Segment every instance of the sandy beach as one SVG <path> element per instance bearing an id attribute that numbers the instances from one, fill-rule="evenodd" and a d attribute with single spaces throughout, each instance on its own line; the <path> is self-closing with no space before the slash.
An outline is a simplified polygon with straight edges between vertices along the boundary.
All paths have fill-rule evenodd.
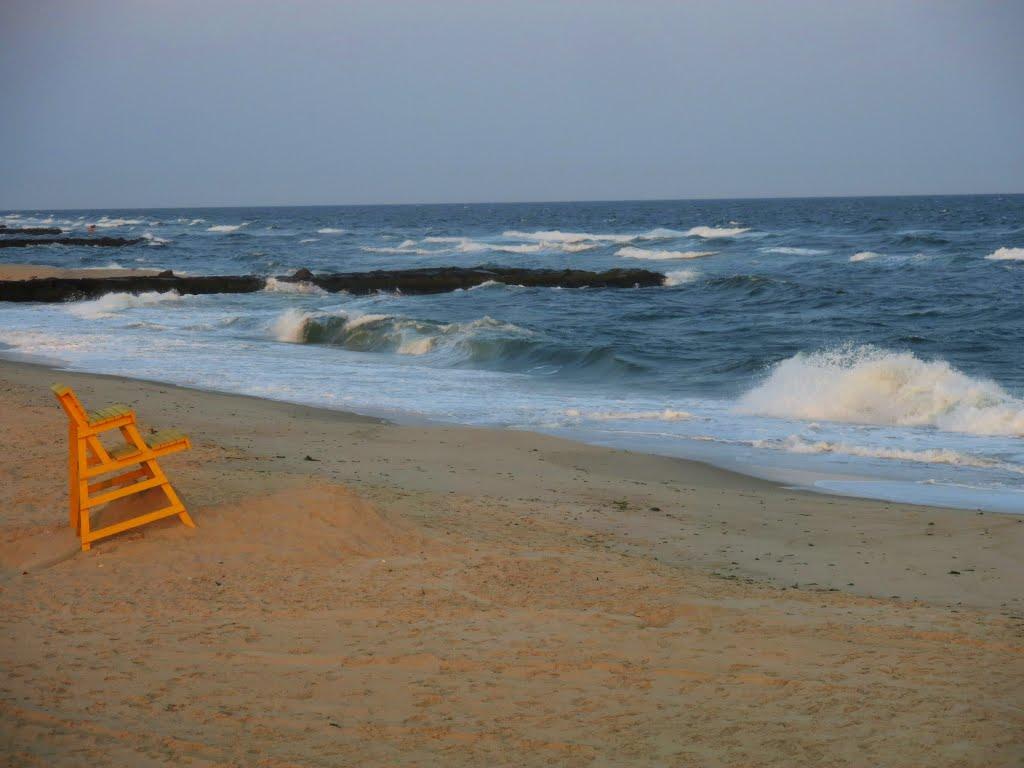
<path id="1" fill-rule="evenodd" d="M 887 504 L 801 492 L 690 462 L 592 447 L 534 434 L 443 426 L 398 426 L 352 414 L 3 361 L 0 365 L 0 483 L 4 490 L 0 563 L 0 654 L 6 671 L 0 689 L 2 754 L 10 766 L 138 765 L 271 766 L 390 765 L 1011 766 L 1024 760 L 1024 524 L 1019 517 Z M 177 426 L 192 435 L 194 449 L 163 462 L 199 526 L 191 531 L 171 519 L 123 534 L 81 553 L 65 522 L 65 423 L 47 387 L 56 379 L 73 385 L 88 405 L 128 402 L 146 426 Z"/>
<path id="2" fill-rule="evenodd" d="M 161 270 L 149 269 L 127 269 L 119 267 L 79 269 L 63 268 L 27 263 L 18 263 L 14 264 L 0 264 L 0 280 L 9 281 L 17 281 L 41 278 L 94 278 L 140 276 L 157 275 Z"/>

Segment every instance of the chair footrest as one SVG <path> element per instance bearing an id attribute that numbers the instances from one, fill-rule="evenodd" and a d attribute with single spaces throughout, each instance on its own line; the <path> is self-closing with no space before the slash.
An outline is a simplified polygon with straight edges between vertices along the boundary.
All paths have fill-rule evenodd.
<path id="1" fill-rule="evenodd" d="M 173 443 L 180 442 L 189 443 L 187 435 L 175 429 L 166 429 L 153 434 L 147 441 L 151 449 L 157 449 L 165 447 Z"/>

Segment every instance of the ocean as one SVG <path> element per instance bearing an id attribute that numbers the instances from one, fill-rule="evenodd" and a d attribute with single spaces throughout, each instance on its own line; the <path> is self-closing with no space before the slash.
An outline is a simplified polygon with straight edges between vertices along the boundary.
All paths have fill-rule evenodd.
<path id="1" fill-rule="evenodd" d="M 261 293 L 236 295 L 118 294 L 63 304 L 0 304 L 0 346 L 5 354 L 50 362 L 75 370 L 112 373 L 372 414 L 400 421 L 437 421 L 538 431 L 598 444 L 695 459 L 801 487 L 880 499 L 1024 514 L 1024 195 L 991 196 L 50 211 L 1 212 L 7 226 L 57 226 L 81 234 L 94 223 L 98 234 L 145 237 L 145 244 L 118 249 L 56 246 L 0 250 L 0 263 L 29 262 L 65 267 L 159 267 L 189 274 L 288 274 L 302 267 L 321 272 L 452 265 L 600 269 L 638 265 L 668 274 L 665 287 L 632 289 L 531 289 L 497 284 L 432 296 L 326 294 L 311 286 L 273 282 Z"/>

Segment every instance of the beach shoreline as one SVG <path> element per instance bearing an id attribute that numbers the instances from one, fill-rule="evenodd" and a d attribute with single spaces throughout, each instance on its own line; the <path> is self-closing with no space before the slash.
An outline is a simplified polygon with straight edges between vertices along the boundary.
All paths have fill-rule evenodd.
<path id="1" fill-rule="evenodd" d="M 95 760 L 110 732 L 120 733 L 110 760 L 130 763 L 145 752 L 154 764 L 175 764 L 184 754 L 213 766 L 264 759 L 308 765 L 412 763 L 442 759 L 453 765 L 684 761 L 705 765 L 1014 764 L 1024 751 L 1018 738 L 1024 619 L 1019 587 L 1024 569 L 1024 525 L 1014 516 L 883 503 L 797 490 L 698 463 L 582 444 L 537 433 L 445 425 L 400 425 L 347 412 L 0 360 L 0 410 L 8 438 L 0 449 L 0 481 L 8 489 L 0 545 L 1 652 L 12 672 L 0 692 L 5 718 L 0 734 L 16 764 L 74 765 L 84 754 Z M 66 524 L 65 423 L 48 387 L 55 379 L 72 385 L 89 407 L 124 401 L 136 409 L 144 427 L 177 427 L 191 435 L 194 449 L 164 462 L 198 527 L 189 530 L 172 519 L 119 535 L 80 554 Z M 247 747 L 236 740 L 239 726 L 252 735 Z"/>
<path id="2" fill-rule="evenodd" d="M 877 525 L 892 524 L 901 536 L 908 521 L 943 521 L 947 534 L 956 531 L 955 538 L 965 538 L 994 530 L 1008 539 L 998 553 L 1024 565 L 1024 553 L 1017 559 L 1013 550 L 1024 552 L 1024 517 L 1015 514 L 895 502 L 832 492 L 824 488 L 786 483 L 700 460 L 597 445 L 566 437 L 525 430 L 483 427 L 426 419 L 407 418 L 380 410 L 346 410 L 113 374 L 70 371 L 51 360 L 0 356 L 0 379 L 5 375 L 40 388 L 48 394 L 52 382 L 108 382 L 115 392 L 129 392 L 136 386 L 149 395 L 177 393 L 202 403 L 238 401 L 246 403 L 266 418 L 283 413 L 302 413 L 304 423 L 323 421 L 329 424 L 371 423 L 383 432 L 394 432 L 399 442 L 408 436 L 420 443 L 434 434 L 452 434 L 485 443 L 500 455 L 488 458 L 499 463 L 511 458 L 502 451 L 503 443 L 518 444 L 529 452 L 539 452 L 538 444 L 590 459 L 607 471 L 616 461 L 637 471 L 643 480 L 633 478 L 627 471 L 617 480 L 643 486 L 672 483 L 697 489 L 704 505 L 713 494 L 732 494 L 792 508 L 798 516 L 809 517 L 828 507 L 840 507 L 819 524 L 823 530 L 834 527 L 840 517 L 862 514 L 873 515 Z M 1017 598 L 1014 590 L 990 590 L 993 581 L 1002 581 L 992 563 L 983 564 L 987 588 L 974 595 L 971 590 L 932 588 L 920 579 L 912 579 L 903 595 L 881 586 L 882 580 L 891 585 L 895 574 L 877 580 L 864 573 L 863 592 L 856 582 L 841 585 L 834 578 L 818 581 L 831 573 L 812 563 L 806 571 L 773 568 L 767 563 L 754 567 L 755 561 L 733 554 L 728 562 L 734 575 L 784 587 L 803 584 L 811 588 L 838 589 L 867 597 L 888 597 L 994 608 L 994 598 Z M 458 483 L 425 486 L 427 491 L 463 494 L 467 489 Z M 727 549 L 740 548 L 741 555 L 751 543 L 746 536 L 726 543 Z M 358 476 L 339 474 L 334 478 L 355 486 L 366 480 Z M 956 565 L 955 545 L 936 555 L 936 559 L 947 556 L 949 565 Z M 567 496 L 575 492 L 579 474 L 558 490 Z M 820 549 L 820 559 L 842 559 L 839 551 Z M 780 539 L 782 532 L 770 529 L 753 538 Z M 702 559 L 702 567 L 726 566 L 724 559 Z M 121 395 L 105 402 L 132 402 L 132 398 Z M 850 553 L 844 553 L 850 562 L 843 570 L 848 573 L 855 568 Z M 479 492 L 483 483 L 473 482 L 471 492 Z M 465 462 L 470 456 L 461 453 L 453 459 Z M 734 521 L 742 517 L 742 510 L 733 510 Z M 807 554 L 793 548 L 786 555 Z M 1007 601 L 1000 601 L 998 607 L 1014 607 Z M 811 547 L 822 547 L 821 542 L 807 541 Z M 1016 601 L 1024 611 L 1024 595 Z M 394 457 L 389 455 L 378 458 L 385 463 Z M 977 563 L 966 566 L 977 573 Z M 637 504 L 633 514 L 645 511 Z M 936 531 L 923 531 L 930 539 Z M 223 424 L 217 437 L 224 438 Z M 912 553 L 920 558 L 915 543 Z M 899 560 L 900 553 L 887 553 Z"/>

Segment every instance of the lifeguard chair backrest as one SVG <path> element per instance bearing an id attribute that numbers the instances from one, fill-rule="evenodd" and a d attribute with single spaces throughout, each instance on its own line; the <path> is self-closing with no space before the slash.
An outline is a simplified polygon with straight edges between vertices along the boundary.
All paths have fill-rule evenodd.
<path id="1" fill-rule="evenodd" d="M 61 384 L 54 384 L 51 388 L 54 393 L 57 397 L 63 409 L 71 421 L 78 426 L 88 426 L 88 421 L 87 413 L 73 391 L 69 386 Z"/>

